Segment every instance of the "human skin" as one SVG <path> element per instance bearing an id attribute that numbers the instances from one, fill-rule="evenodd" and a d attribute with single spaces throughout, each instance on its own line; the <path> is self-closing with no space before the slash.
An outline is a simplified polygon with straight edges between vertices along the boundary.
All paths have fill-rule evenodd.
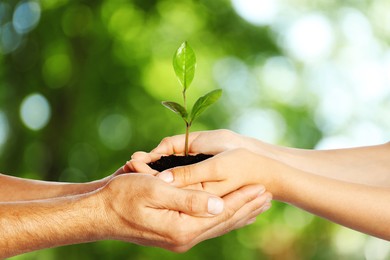
<path id="1" fill-rule="evenodd" d="M 390 240 L 390 175 L 390 143 L 375 146 L 323 151 L 293 149 L 267 144 L 252 138 L 244 137 L 227 130 L 194 133 L 190 137 L 190 153 L 197 153 L 201 152 L 214 154 L 214 157 L 197 164 L 183 167 L 177 167 L 161 173 L 154 172 L 145 164 L 161 156 L 174 153 L 182 155 L 182 136 L 177 136 L 164 139 L 151 153 L 137 153 L 133 155 L 133 160 L 128 163 L 127 167 L 140 171 L 153 173 L 176 187 L 183 187 L 197 185 L 204 190 L 214 194 L 223 195 L 244 185 L 261 183 L 271 192 L 276 200 L 291 204 L 345 226 L 383 239 Z"/>
<path id="2" fill-rule="evenodd" d="M 123 167 L 120 167 L 115 173 L 100 180 L 83 183 L 52 182 L 15 177 L 3 174 L 0 173 L 0 202 L 24 201 L 53 198 L 64 196 L 81 194 L 93 191 L 106 185 L 111 179 L 120 174 L 124 174 Z"/>
<path id="3" fill-rule="evenodd" d="M 107 184 L 99 189 L 87 193 L 40 200 L 0 202 L 0 259 L 40 249 L 78 243 L 82 243 L 108 239 L 119 240 L 142 245 L 161 247 L 176 252 L 183 252 L 189 249 L 201 241 L 220 235 L 253 222 L 257 215 L 261 213 L 272 196 L 260 185 L 247 185 L 221 199 L 204 191 L 185 190 L 174 187 L 151 175 L 135 174 L 121 174 L 110 179 Z"/>
<path id="4" fill-rule="evenodd" d="M 388 171 L 390 167 L 389 153 L 390 147 L 390 143 L 372 146 L 341 149 L 325 150 L 321 150 L 301 149 L 279 146 L 263 142 L 254 138 L 243 136 L 228 130 L 216 130 L 191 133 L 189 138 L 190 152 L 195 153 L 204 152 L 202 153 L 217 154 L 232 149 L 243 148 L 258 154 L 278 161 L 307 172 L 344 181 L 383 187 L 390 187 L 390 179 Z M 158 146 L 150 153 L 138 152 L 134 154 L 132 163 L 137 165 L 145 170 L 150 172 L 150 168 L 145 167 L 144 161 L 150 161 L 155 160 L 163 155 L 172 154 L 183 154 L 182 149 L 183 135 L 164 138 Z"/>

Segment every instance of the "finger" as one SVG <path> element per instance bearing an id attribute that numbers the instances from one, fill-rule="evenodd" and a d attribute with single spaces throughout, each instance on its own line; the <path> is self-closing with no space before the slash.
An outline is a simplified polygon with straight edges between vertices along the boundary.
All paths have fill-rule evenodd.
<path id="1" fill-rule="evenodd" d="M 238 214 L 236 219 L 240 219 L 232 226 L 232 230 L 241 228 L 241 227 L 252 224 L 256 219 L 257 216 L 261 214 L 268 210 L 271 207 L 272 203 L 271 204 L 272 197 L 271 193 L 267 192 L 256 199 L 259 206 L 260 207 L 241 218 Z"/>
<path id="2" fill-rule="evenodd" d="M 206 192 L 193 190 L 186 190 L 167 185 L 164 185 L 164 187 L 161 191 L 162 194 L 160 194 L 158 200 L 155 200 L 154 205 L 160 208 L 172 210 L 184 213 L 192 216 L 203 217 L 210 217 L 221 214 L 224 210 L 224 200 L 216 196 Z"/>
<path id="3" fill-rule="evenodd" d="M 265 192 L 252 200 L 246 203 L 240 208 L 229 218 L 215 225 L 199 236 L 194 240 L 199 242 L 207 239 L 223 235 L 233 230 L 241 228 L 247 225 L 249 221 L 254 221 L 258 215 L 264 212 L 264 208 L 268 203 L 268 202 L 272 196 L 269 192 Z"/>
<path id="4" fill-rule="evenodd" d="M 267 199 L 270 195 L 270 193 L 265 191 L 265 187 L 262 185 L 247 185 L 227 195 L 223 198 L 225 202 L 226 206 L 225 213 L 225 221 L 233 218 L 234 216 L 238 220 L 247 215 L 251 212 L 258 208 L 263 206 L 267 201 Z M 251 205 L 250 203 L 254 201 Z"/>
<path id="5" fill-rule="evenodd" d="M 161 158 L 162 154 L 153 153 L 139 152 L 141 151 L 134 153 L 131 157 L 132 160 L 136 160 L 143 161 L 145 163 L 149 163 L 157 160 Z"/>
<path id="6" fill-rule="evenodd" d="M 131 160 L 126 163 L 126 167 L 132 172 L 143 173 L 152 174 L 154 175 L 158 173 L 159 172 L 153 169 L 144 162 L 143 161 L 132 159 L 134 160 Z"/>
<path id="7" fill-rule="evenodd" d="M 224 197 L 225 205 L 224 213 L 215 217 L 210 219 L 206 219 L 201 223 L 197 220 L 192 218 L 187 220 L 191 227 L 196 228 L 196 232 L 198 235 L 193 238 L 193 240 L 182 248 L 176 246 L 175 250 L 180 251 L 184 251 L 187 249 L 204 240 L 219 236 L 228 232 L 238 226 L 243 226 L 250 219 L 254 218 L 261 212 L 261 208 L 267 200 L 269 193 L 264 193 L 265 191 L 264 186 L 254 185 L 248 185 Z M 190 223 L 194 221 L 198 223 Z M 244 223 L 239 223 L 241 221 Z"/>
<path id="8" fill-rule="evenodd" d="M 174 186 L 179 187 L 183 187 L 194 184 L 205 182 L 221 181 L 222 179 L 216 176 L 217 171 L 215 170 L 213 157 L 212 159 L 207 160 L 197 163 L 185 166 L 177 167 L 161 172 L 156 176 L 166 182 L 174 184 Z"/>

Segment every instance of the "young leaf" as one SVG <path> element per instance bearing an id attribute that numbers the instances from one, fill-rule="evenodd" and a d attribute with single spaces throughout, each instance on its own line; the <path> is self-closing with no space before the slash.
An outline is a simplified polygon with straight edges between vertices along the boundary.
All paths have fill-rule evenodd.
<path id="1" fill-rule="evenodd" d="M 184 91 L 188 88 L 192 81 L 194 77 L 196 64 L 196 58 L 195 54 L 193 50 L 188 44 L 187 42 L 184 42 L 178 49 L 174 55 L 173 60 L 173 65 L 175 73 L 180 83 L 184 89 Z"/>
<path id="2" fill-rule="evenodd" d="M 220 89 L 216 89 L 218 90 L 214 90 L 199 98 L 195 103 L 192 109 L 189 122 L 191 123 L 207 108 L 214 103 L 220 98 L 222 94 L 222 90 Z"/>
<path id="3" fill-rule="evenodd" d="M 177 114 L 178 114 L 187 122 L 188 113 L 187 112 L 185 108 L 179 104 L 175 102 L 165 101 L 163 101 L 162 104 L 163 105 L 169 109 Z"/>

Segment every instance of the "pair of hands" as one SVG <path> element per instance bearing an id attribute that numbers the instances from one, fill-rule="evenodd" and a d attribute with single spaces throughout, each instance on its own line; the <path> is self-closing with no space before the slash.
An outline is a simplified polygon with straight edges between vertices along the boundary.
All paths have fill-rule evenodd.
<path id="1" fill-rule="evenodd" d="M 222 176 L 216 179 L 216 175 L 209 170 L 201 175 L 196 167 L 189 171 L 185 168 L 176 168 L 172 170 L 174 182 L 170 183 L 163 177 L 167 172 L 159 173 L 159 178 L 154 177 L 157 173 L 146 164 L 159 158 L 163 155 L 176 154 L 182 154 L 181 148 L 184 136 L 177 136 L 164 139 L 157 148 L 150 153 L 137 152 L 132 157 L 133 159 L 109 178 L 108 182 L 100 191 L 105 202 L 106 213 L 107 217 L 112 223 L 111 238 L 132 242 L 137 244 L 160 247 L 177 252 L 182 252 L 186 251 L 201 241 L 222 235 L 232 230 L 237 229 L 254 222 L 257 216 L 269 208 L 272 195 L 265 191 L 264 186 L 243 181 L 242 176 Z M 226 151 L 233 156 L 240 151 L 230 150 L 238 147 L 243 140 L 232 132 L 223 130 L 208 132 L 190 134 L 190 153 L 196 153 L 201 151 L 205 153 L 216 154 Z M 203 163 L 203 168 L 214 167 L 212 158 Z M 225 136 L 220 144 L 216 143 L 210 145 L 210 140 L 217 136 L 217 141 L 221 141 L 221 135 Z M 219 181 L 217 186 L 207 180 Z M 235 161 L 230 160 L 232 167 Z M 229 155 L 228 157 L 224 162 L 229 162 Z M 228 138 L 229 142 L 225 142 Z M 208 145 L 204 145 L 205 141 Z"/>
<path id="2" fill-rule="evenodd" d="M 211 158 L 199 163 L 167 170 L 160 173 L 149 167 L 148 163 L 158 160 L 161 156 L 165 156 L 173 154 L 180 155 L 184 155 L 184 149 L 183 145 L 184 135 L 180 135 L 166 138 L 153 150 L 149 153 L 143 152 L 138 152 L 133 154 L 132 158 L 124 167 L 124 171 L 131 172 L 141 172 L 155 175 L 166 182 L 176 187 L 191 189 L 202 190 L 219 196 L 223 196 L 246 185 L 257 184 L 263 184 L 271 193 L 277 189 L 277 184 L 276 168 L 280 164 L 268 156 L 264 156 L 259 149 L 259 141 L 251 138 L 240 135 L 228 130 L 217 130 L 213 131 L 196 132 L 189 135 L 189 152 L 193 154 L 201 153 L 215 155 Z"/>

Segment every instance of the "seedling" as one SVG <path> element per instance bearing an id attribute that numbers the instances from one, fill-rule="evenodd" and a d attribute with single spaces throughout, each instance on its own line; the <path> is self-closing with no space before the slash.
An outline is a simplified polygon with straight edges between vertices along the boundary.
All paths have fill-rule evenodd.
<path id="1" fill-rule="evenodd" d="M 196 57 L 194 52 L 187 42 L 183 42 L 175 53 L 173 57 L 173 67 L 177 78 L 180 84 L 183 88 L 182 92 L 183 100 L 183 105 L 170 101 L 163 101 L 162 104 L 166 107 L 180 116 L 184 121 L 186 125 L 185 142 L 185 155 L 188 156 L 188 139 L 190 128 L 195 120 L 196 119 L 211 105 L 217 101 L 222 95 L 222 89 L 217 89 L 212 91 L 199 98 L 194 104 L 190 113 L 188 112 L 187 107 L 186 93 L 193 79 L 195 74 L 196 62 Z"/>

